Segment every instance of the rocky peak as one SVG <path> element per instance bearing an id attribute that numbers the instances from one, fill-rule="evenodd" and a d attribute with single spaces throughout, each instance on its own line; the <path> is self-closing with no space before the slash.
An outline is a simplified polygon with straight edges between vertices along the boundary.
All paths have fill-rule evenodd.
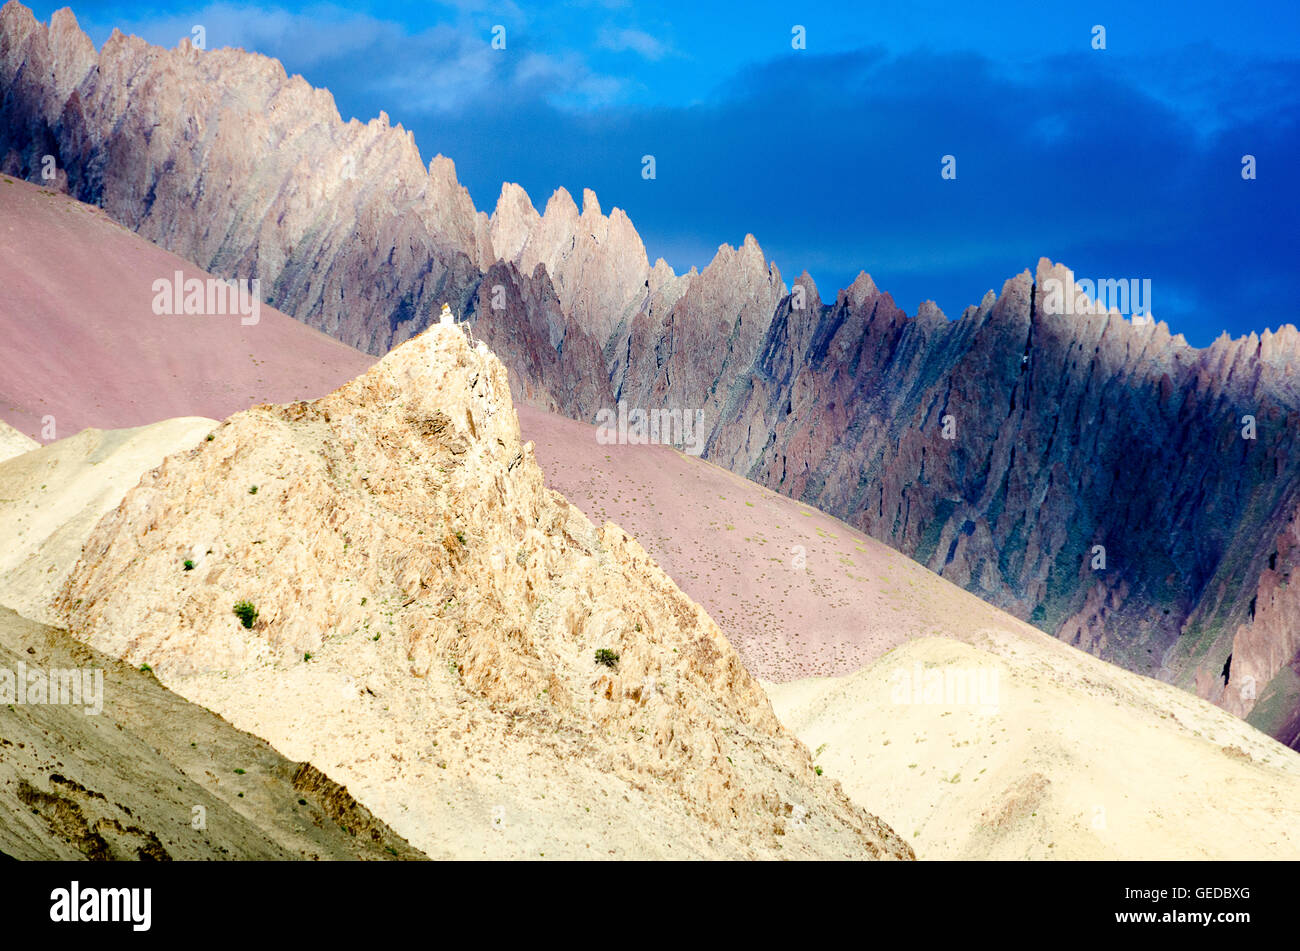
<path id="1" fill-rule="evenodd" d="M 859 272 L 854 281 L 842 293 L 847 300 L 855 307 L 860 307 L 865 302 L 879 294 L 877 285 L 869 274 L 864 270 Z"/>
<path id="2" fill-rule="evenodd" d="M 817 299 L 820 304 L 820 296 L 814 280 L 809 272 L 805 268 L 793 282 L 795 284 L 802 285 L 809 296 Z"/>
<path id="3" fill-rule="evenodd" d="M 543 216 L 551 221 L 565 224 L 576 225 L 580 213 L 571 195 L 565 187 L 560 186 L 552 194 L 547 203 Z"/>
<path id="4" fill-rule="evenodd" d="M 503 185 L 491 218 L 491 237 L 494 250 L 500 259 L 517 263 L 526 242 L 541 218 L 524 189 L 517 184 L 508 182 Z"/>
<path id="5" fill-rule="evenodd" d="M 919 305 L 916 317 L 917 322 L 928 329 L 938 329 L 944 327 L 947 323 L 947 317 L 939 306 L 933 300 L 925 300 Z"/>
<path id="6" fill-rule="evenodd" d="M 909 846 L 814 771 L 808 752 L 778 723 L 764 694 L 717 625 L 667 578 L 636 541 L 612 523 L 599 529 L 544 483 L 530 445 L 521 441 L 504 366 L 454 324 L 439 324 L 396 349 L 364 374 L 321 400 L 257 408 L 231 417 L 207 440 L 153 470 L 96 526 L 58 604 L 74 634 L 135 664 L 147 662 L 164 683 L 279 746 L 329 763 L 359 799 L 429 854 L 584 856 L 582 842 L 639 856 L 826 857 L 911 857 Z M 520 840 L 456 818 L 466 803 L 500 803 L 514 826 L 535 831 Z M 257 613 L 243 624 L 231 609 L 242 600 Z M 793 815 L 800 821 L 799 835 L 784 835 Z"/>
<path id="7" fill-rule="evenodd" d="M 562 306 L 602 347 L 609 345 L 621 326 L 625 338 L 634 315 L 646 305 L 649 264 L 643 243 L 626 214 L 616 207 L 608 218 L 603 214 L 594 191 L 585 188 L 581 214 L 568 191 L 561 187 L 552 195 L 540 220 L 534 220 L 517 262 L 524 273 L 531 273 L 539 263 L 547 267 Z"/>

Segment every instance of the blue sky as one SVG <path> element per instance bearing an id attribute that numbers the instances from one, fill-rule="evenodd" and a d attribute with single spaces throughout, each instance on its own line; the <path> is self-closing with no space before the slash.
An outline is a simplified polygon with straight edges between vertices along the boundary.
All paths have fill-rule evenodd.
<path id="1" fill-rule="evenodd" d="M 238 46 L 270 55 L 334 94 L 344 117 L 373 118 L 381 109 L 413 132 L 426 161 L 437 151 L 452 157 L 477 206 L 491 212 L 503 180 L 518 181 L 541 209 L 555 187 L 596 190 L 604 210 L 626 208 L 653 258 L 664 256 L 678 271 L 707 264 L 719 244 L 754 234 L 788 281 L 807 268 L 826 300 L 863 268 L 909 312 L 932 298 L 952 317 L 1044 254 L 1091 278 L 1151 278 L 1154 315 L 1201 347 L 1225 330 L 1234 335 L 1300 321 L 1300 185 L 1300 2 L 1053 2 L 1042 0 L 858 3 L 577 1 L 554 5 L 495 2 L 210 3 L 177 12 L 174 6 L 112 0 L 72 5 L 82 25 L 99 44 L 115 26 L 169 47 L 202 23 L 209 47 Z M 1244 154 L 1256 156 L 1257 180 L 1240 176 Z M 956 180 L 939 175 L 943 155 L 956 156 Z M 640 176 L 645 153 L 656 156 L 656 180 Z M 794 25 L 806 27 L 806 50 L 791 48 Z M 1095 25 L 1106 27 L 1106 50 L 1092 49 Z M 505 50 L 490 47 L 495 25 L 505 27 Z M 62 4 L 34 3 L 42 20 Z"/>

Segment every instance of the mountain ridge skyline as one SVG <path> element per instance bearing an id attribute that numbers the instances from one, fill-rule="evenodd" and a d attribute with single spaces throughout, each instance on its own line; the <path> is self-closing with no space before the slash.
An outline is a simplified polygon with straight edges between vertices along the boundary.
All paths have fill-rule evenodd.
<path id="1" fill-rule="evenodd" d="M 88 26 L 125 25 L 169 49 L 190 32 L 189 19 L 207 24 L 207 46 L 236 45 L 282 59 L 288 70 L 332 91 L 342 115 L 370 117 L 385 110 L 413 133 L 422 153 L 451 155 L 475 205 L 489 209 L 502 181 L 517 181 L 540 200 L 563 184 L 575 197 L 587 186 L 630 214 L 649 248 L 680 272 L 706 266 L 718 246 L 753 232 L 786 274 L 808 269 L 821 286 L 845 286 L 865 267 L 910 314 L 930 298 L 951 316 L 980 298 L 993 277 L 1016 273 L 1042 256 L 1069 262 L 1081 276 L 1152 279 L 1156 315 L 1201 348 L 1226 329 L 1233 338 L 1285 322 L 1275 303 L 1286 296 L 1296 239 L 1285 212 L 1300 201 L 1283 169 L 1300 151 L 1300 135 L 1286 108 L 1264 115 L 1257 92 L 1299 90 L 1298 68 L 1275 48 L 1298 25 L 1293 11 L 1258 9 L 1276 22 L 1267 34 L 1222 24 L 1218 28 L 1100 4 L 1093 17 L 1111 29 L 1107 50 L 1089 49 L 1091 20 L 1029 9 L 978 19 L 951 9 L 921 32 L 879 28 L 897 15 L 877 11 L 865 29 L 828 30 L 841 21 L 814 6 L 805 12 L 810 46 L 781 53 L 780 9 L 762 9 L 724 56 L 688 11 L 676 11 L 680 25 L 639 23 L 639 30 L 679 50 L 652 61 L 635 52 L 611 53 L 601 22 L 637 18 L 631 10 L 592 12 L 592 60 L 636 78 L 649 68 L 660 105 L 562 108 L 545 99 L 568 88 L 545 69 L 579 39 L 545 29 L 556 12 L 429 14 L 437 37 L 399 26 L 415 14 L 397 7 L 324 15 L 314 27 L 287 1 L 257 6 L 208 6 L 164 22 L 121 1 L 77 6 Z M 489 49 L 489 27 L 500 19 L 511 33 L 508 50 Z M 1240 159 L 1247 151 L 1259 158 L 1259 180 L 1242 182 Z M 958 181 L 940 180 L 940 158 L 951 152 L 958 158 Z M 426 113 L 423 100 L 454 95 L 454 111 Z M 639 179 L 644 153 L 658 156 L 658 180 Z M 357 57 L 368 57 L 374 81 L 355 77 Z M 890 105 L 891 95 L 912 103 L 911 117 Z M 949 89 L 935 77 L 949 73 L 965 77 Z M 1169 52 L 1177 37 L 1190 44 L 1183 55 Z M 576 150 L 556 150 L 557 140 L 582 143 Z"/>

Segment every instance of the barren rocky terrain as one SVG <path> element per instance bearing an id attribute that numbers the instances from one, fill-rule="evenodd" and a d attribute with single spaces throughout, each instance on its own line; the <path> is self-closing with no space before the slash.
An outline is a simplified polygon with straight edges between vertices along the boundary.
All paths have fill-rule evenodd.
<path id="1" fill-rule="evenodd" d="M 375 814 L 432 857 L 911 857 L 907 844 L 813 770 L 807 750 L 775 720 L 765 696 L 717 625 L 679 590 L 632 537 L 610 522 L 599 528 L 545 485 L 530 446 L 520 439 L 503 365 L 454 326 L 438 326 L 395 350 L 360 377 L 321 400 L 255 408 L 225 420 L 212 435 L 147 472 L 90 534 L 55 606 L 73 633 L 98 649 L 153 669 L 165 685 L 344 781 Z M 256 613 L 243 623 L 233 608 L 243 601 Z"/>
<path id="2" fill-rule="evenodd" d="M 33 439 L 16 430 L 5 422 L 0 421 L 0 461 L 19 455 L 37 447 L 39 444 Z"/>
<path id="3" fill-rule="evenodd" d="M 96 642 L 130 659 L 110 668 L 154 685 L 153 675 L 297 758 L 319 763 L 431 856 L 644 856 L 909 854 L 838 790 L 908 831 L 924 857 L 1269 857 L 1290 855 L 1295 754 L 1194 697 L 1104 664 L 1050 639 L 835 518 L 669 447 L 600 445 L 591 426 L 524 406 L 515 430 L 502 366 L 449 327 L 418 340 L 325 400 L 259 408 L 226 421 L 185 417 L 131 430 L 85 431 L 0 461 L 0 530 L 11 543 L 0 563 L 0 602 L 54 622 L 80 616 Z M 208 855 L 177 827 L 178 801 L 144 805 L 157 820 L 128 822 L 91 793 L 118 790 L 129 809 L 132 781 L 83 770 L 32 742 L 10 759 L 13 788 L 39 811 L 8 840 L 10 854 Z M 999 671 L 998 707 L 896 702 L 897 674 L 918 667 L 927 672 Z M 706 663 L 678 625 L 710 626 L 687 596 L 723 622 L 729 636 Z M 247 804 L 253 768 L 229 766 L 240 785 L 224 787 L 258 824 L 277 815 L 279 791 Z M 820 776 L 772 719 L 746 671 L 765 677 L 781 717 L 810 744 Z M 88 648 L 15 616 L 19 647 Z M 210 784 L 225 775 L 207 745 L 187 749 L 177 733 L 165 761 L 187 752 Z M 275 846 L 235 836 L 213 847 L 241 856 L 280 855 Z M 314 788 L 329 779 L 293 764 L 257 770 Z M 547 511 L 563 525 L 559 550 L 542 544 L 536 518 Z M 231 609 L 237 596 L 256 604 L 254 627 L 243 628 Z M 559 489 L 593 520 L 627 527 L 598 530 L 546 489 Z M 269 838 L 303 854 L 335 854 L 310 842 Z M 620 654 L 613 669 L 594 662 L 597 643 Z M 647 589 L 628 582 L 628 569 L 661 578 Z M 78 750 L 104 752 L 94 732 L 77 739 Z M 794 755 L 784 779 L 772 783 L 772 764 Z M 700 696 L 702 675 L 721 699 Z"/>
<path id="4" fill-rule="evenodd" d="M 648 255 L 627 214 L 557 188 L 540 213 L 520 187 L 504 185 L 491 216 L 476 209 L 441 154 L 425 166 L 410 134 L 386 120 L 343 122 L 331 97 L 264 57 L 235 50 L 161 49 L 116 32 L 97 52 L 67 10 L 42 25 L 15 0 L 0 9 L 0 170 L 35 181 L 44 155 L 54 156 L 59 172 L 51 187 L 102 207 L 111 219 L 221 277 L 258 277 L 275 306 L 348 344 L 377 355 L 421 331 L 447 300 L 511 369 L 516 399 L 587 422 L 619 398 L 634 406 L 703 410 L 708 421 L 708 459 L 840 518 L 990 602 L 1098 656 L 1185 687 L 1264 727 L 1286 743 L 1298 742 L 1300 693 L 1287 541 L 1300 498 L 1296 457 L 1288 449 L 1300 412 L 1294 372 L 1300 337 L 1292 326 L 1195 350 L 1159 322 L 1138 324 L 1119 314 L 1055 315 L 1042 306 L 1046 278 L 1070 281 L 1069 271 L 1044 259 L 951 320 L 928 302 L 909 316 L 866 273 L 826 301 L 806 273 L 788 286 L 753 236 L 721 247 L 706 268 L 680 275 Z M 1098 545 L 1105 549 L 1105 568 L 1094 568 Z"/>
<path id="5" fill-rule="evenodd" d="M 749 670 L 760 677 L 779 717 L 814 751 L 814 761 L 857 801 L 870 803 L 925 859 L 1279 859 L 1300 856 L 1296 826 L 1300 755 L 1200 698 L 1088 656 L 999 611 L 892 549 L 826 514 L 665 446 L 600 446 L 587 425 L 524 407 L 520 425 L 533 440 L 548 482 L 591 516 L 627 526 L 691 597 L 721 621 Z M 961 692 L 945 696 L 946 685 L 962 681 Z M 993 702 L 979 703 L 982 686 Z"/>
<path id="6" fill-rule="evenodd" d="M 102 718 L 60 705 L 0 706 L 0 853 L 25 858 L 1295 858 L 1300 734 L 1300 600 L 1290 583 L 1300 555 L 1300 462 L 1290 450 L 1300 418 L 1300 334 L 1293 325 L 1196 350 L 1162 324 L 1111 313 L 1056 314 L 1045 300 L 1050 280 L 1075 288 L 1071 271 L 1044 258 L 951 320 L 928 301 L 910 316 L 864 272 L 827 302 L 806 272 L 788 285 L 752 234 L 683 275 L 650 256 L 625 211 L 558 188 L 542 206 L 506 182 L 490 215 L 476 209 L 446 156 L 424 164 L 412 136 L 386 119 L 343 122 L 329 93 L 244 50 L 161 49 L 117 32 L 97 51 L 66 9 L 45 25 L 15 0 L 0 9 L 0 536 L 0 665 L 102 666 L 107 687 Z M 604 445 L 589 422 L 618 403 L 704 415 L 703 459 L 664 445 Z M 260 279 L 260 318 L 156 314 L 154 281 L 175 276 Z M 979 702 L 944 694 L 967 675 L 994 690 Z"/>
<path id="7" fill-rule="evenodd" d="M 7 542 L 0 552 L 0 603 L 28 618 L 52 625 L 59 622 L 51 603 L 79 558 L 84 541 L 101 518 L 119 504 L 123 495 L 169 454 L 195 445 L 218 424 L 211 419 L 184 417 L 130 430 L 100 430 L 91 428 L 0 463 L 0 536 Z"/>
<path id="8" fill-rule="evenodd" d="M 966 640 L 988 626 L 1033 630 L 860 531 L 824 513 L 744 479 L 720 467 L 665 446 L 600 445 L 591 426 L 528 407 L 519 408 L 521 431 L 532 441 L 548 486 L 562 493 L 594 521 L 611 520 L 627 529 L 689 596 L 719 621 L 750 672 L 763 680 L 780 681 L 850 674 L 910 639 L 938 634 Z"/>

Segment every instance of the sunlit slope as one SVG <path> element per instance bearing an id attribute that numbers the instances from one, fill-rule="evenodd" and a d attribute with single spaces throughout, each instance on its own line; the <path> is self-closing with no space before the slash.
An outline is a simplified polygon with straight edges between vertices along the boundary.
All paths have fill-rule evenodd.
<path id="1" fill-rule="evenodd" d="M 807 743 L 825 774 L 841 781 L 852 798 L 869 800 L 878 813 L 910 840 L 920 859 L 1263 859 L 1300 857 L 1300 756 L 1222 710 L 1177 688 L 1121 670 L 1049 639 L 992 628 L 970 644 L 933 636 L 904 644 L 853 675 L 766 685 L 779 718 Z M 968 687 L 964 699 L 957 694 L 959 682 Z"/>

